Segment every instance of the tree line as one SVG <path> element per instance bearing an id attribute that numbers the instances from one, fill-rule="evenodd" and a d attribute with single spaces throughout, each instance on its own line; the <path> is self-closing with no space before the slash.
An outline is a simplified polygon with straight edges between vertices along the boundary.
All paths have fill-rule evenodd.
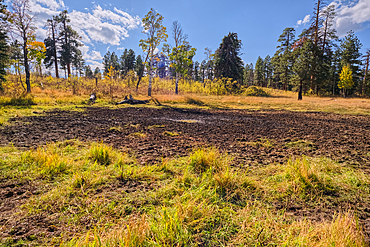
<path id="1" fill-rule="evenodd" d="M 175 94 L 179 93 L 179 80 L 195 81 L 205 84 L 211 80 L 222 78 L 231 78 L 233 82 L 231 92 L 238 92 L 242 87 L 255 85 L 299 92 L 299 100 L 304 92 L 319 95 L 338 94 L 345 96 L 351 94 L 370 95 L 369 72 L 370 49 L 363 55 L 360 51 L 362 44 L 351 30 L 344 38 L 339 39 L 334 28 L 335 6 L 326 4 L 323 0 L 316 0 L 314 7 L 310 27 L 296 37 L 296 30 L 291 27 L 285 28 L 279 37 L 277 49 L 273 56 L 259 57 L 254 64 L 244 64 L 240 57 L 242 44 L 235 32 L 226 35 L 214 53 L 207 47 L 204 52 L 205 58 L 202 62 L 192 61 L 197 50 L 191 46 L 179 22 L 174 20 L 170 29 L 172 45 L 167 41 L 169 37 L 167 29 L 163 24 L 164 17 L 152 9 L 142 19 L 145 38 L 140 40 L 139 45 L 142 49 L 144 56 L 136 55 L 132 49 L 125 49 L 121 55 L 108 51 L 104 56 L 102 65 L 104 78 L 124 79 L 128 74 L 134 74 L 137 78 L 136 87 L 137 89 L 144 75 L 149 76 L 148 95 L 151 96 L 153 76 L 175 78 Z M 42 61 L 47 69 L 54 69 L 56 78 L 60 77 L 60 69 L 64 71 L 65 79 L 71 76 L 102 77 L 98 67 L 93 71 L 91 67 L 85 64 L 80 48 L 83 46 L 80 35 L 70 26 L 71 21 L 66 10 L 48 20 L 45 24 L 47 31 L 47 38 L 42 42 L 36 41 L 34 16 L 30 10 L 29 0 L 12 0 L 9 11 L 4 4 L 4 0 L 0 0 L 1 29 L 0 34 L 0 90 L 2 90 L 1 81 L 5 80 L 6 68 L 11 66 L 20 81 L 25 73 L 26 91 L 30 93 L 30 64 L 34 65 L 35 71 L 42 75 Z"/>

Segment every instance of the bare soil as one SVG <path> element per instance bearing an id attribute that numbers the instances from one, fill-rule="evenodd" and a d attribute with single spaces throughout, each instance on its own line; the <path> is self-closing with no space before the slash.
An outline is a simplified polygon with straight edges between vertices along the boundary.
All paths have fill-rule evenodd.
<path id="1" fill-rule="evenodd" d="M 370 116 L 354 116 L 315 112 L 263 111 L 187 109 L 165 108 L 116 108 L 118 109 L 88 107 L 83 111 L 51 111 L 39 116 L 16 118 L 10 120 L 11 125 L 0 127 L 0 145 L 12 144 L 21 148 L 33 148 L 48 143 L 73 139 L 84 141 L 102 141 L 122 150 L 135 154 L 141 164 L 155 163 L 163 158 L 173 158 L 187 155 L 195 148 L 203 146 L 214 146 L 234 156 L 234 166 L 250 168 L 276 163 L 284 163 L 290 157 L 305 155 L 314 157 L 323 156 L 360 169 L 370 175 Z M 5 230 L 0 237 L 25 238 L 32 238 L 33 234 L 41 233 L 48 237 L 61 234 L 62 229 L 55 227 L 56 218 L 51 215 L 40 215 L 36 217 L 13 217 L 20 211 L 19 207 L 33 194 L 38 193 L 37 187 L 31 183 L 21 183 L 0 181 L 0 231 Z M 370 235 L 370 198 L 362 198 L 360 194 L 357 201 L 340 201 L 334 194 L 329 201 L 324 201 L 314 205 L 291 202 L 284 204 L 277 203 L 276 209 L 286 208 L 287 213 L 299 218 L 307 217 L 318 221 L 332 218 L 335 212 L 344 211 L 355 208 L 365 232 Z M 122 188 L 128 192 L 149 186 L 137 185 L 113 185 L 96 192 L 105 194 Z M 86 221 L 86 226 L 94 223 Z"/>
<path id="2" fill-rule="evenodd" d="M 194 147 L 205 146 L 214 146 L 235 156 L 235 163 L 246 166 L 263 165 L 274 163 L 284 163 L 286 159 L 295 155 L 322 156 L 360 167 L 370 174 L 370 116 L 353 116 L 314 112 L 265 111 L 219 110 L 182 109 L 168 108 L 161 109 L 151 108 L 120 108 L 116 109 L 100 108 L 86 108 L 85 112 L 57 111 L 47 112 L 45 115 L 10 119 L 11 125 L 0 128 L 0 145 L 7 145 L 11 143 L 17 147 L 34 148 L 47 143 L 72 139 L 78 139 L 82 141 L 102 141 L 120 149 L 127 151 L 134 152 L 142 163 L 153 163 L 161 159 L 187 155 Z M 298 141 L 306 141 L 307 145 L 293 144 Z M 265 145 L 266 138 L 273 145 Z"/>

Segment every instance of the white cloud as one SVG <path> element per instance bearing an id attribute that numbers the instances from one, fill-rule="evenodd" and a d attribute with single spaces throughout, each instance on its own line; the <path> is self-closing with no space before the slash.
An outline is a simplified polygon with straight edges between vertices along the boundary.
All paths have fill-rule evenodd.
<path id="1" fill-rule="evenodd" d="M 75 10 L 69 13 L 72 28 L 77 31 L 82 38 L 82 42 L 84 45 L 81 49 L 84 59 L 89 63 L 97 65 L 97 60 L 103 59 L 99 51 L 89 51 L 91 45 L 98 42 L 109 45 L 120 45 L 121 41 L 130 36 L 128 31 L 141 27 L 141 19 L 137 16 L 133 16 L 119 9 L 115 8 L 112 10 L 104 9 L 99 5 L 95 5 L 91 10 L 84 8 L 88 12 L 83 12 Z M 39 39 L 43 39 L 47 37 L 47 31 L 45 28 L 46 21 L 54 16 L 59 15 L 60 12 L 69 7 L 64 4 L 63 0 L 30 0 L 30 7 L 32 12 L 36 14 L 35 23 L 38 28 L 36 34 Z"/>
<path id="2" fill-rule="evenodd" d="M 303 24 L 303 25 L 309 22 L 310 20 L 310 15 L 306 15 L 303 20 L 298 20 L 297 23 L 298 26 Z"/>
<path id="3" fill-rule="evenodd" d="M 353 2 L 348 3 L 344 3 L 340 0 L 335 0 L 337 1 L 332 2 L 336 7 L 337 16 L 335 20 L 335 27 L 338 33 L 338 37 L 344 37 L 349 30 L 358 31 L 369 27 L 364 25 L 365 23 L 370 21 L 370 0 L 360 0 Z"/>

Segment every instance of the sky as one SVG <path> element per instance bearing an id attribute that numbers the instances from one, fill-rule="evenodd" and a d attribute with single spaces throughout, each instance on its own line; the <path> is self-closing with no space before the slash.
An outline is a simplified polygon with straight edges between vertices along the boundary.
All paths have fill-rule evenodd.
<path id="1" fill-rule="evenodd" d="M 38 28 L 37 33 L 37 39 L 43 41 L 47 34 L 45 27 L 46 20 L 66 9 L 69 13 L 72 28 L 80 34 L 84 45 L 81 49 L 86 62 L 94 69 L 98 66 L 102 69 L 102 58 L 107 51 L 114 52 L 120 57 L 124 49 L 133 49 L 136 55 L 144 55 L 138 43 L 140 39 L 145 39 L 146 35 L 142 33 L 143 29 L 141 20 L 148 12 L 152 8 L 164 17 L 163 25 L 167 27 L 169 37 L 167 41 L 172 46 L 174 42 L 171 33 L 171 26 L 174 21 L 178 21 L 181 25 L 184 33 L 188 35 L 188 41 L 197 51 L 194 60 L 201 62 L 205 57 L 204 50 L 208 47 L 214 52 L 219 46 L 224 36 L 231 32 L 236 32 L 243 45 L 241 57 L 245 63 L 255 63 L 258 57 L 274 56 L 279 36 L 286 27 L 292 27 L 296 29 L 296 37 L 300 34 L 303 28 L 309 28 L 315 1 L 311 0 L 227 0 L 156 0 L 109 0 L 105 1 L 97 0 L 30 0 L 31 11 L 36 14 L 35 23 Z M 335 25 L 338 37 L 344 37 L 349 30 L 353 30 L 363 45 L 362 54 L 370 47 L 370 0 L 330 0 L 326 2 L 335 5 L 337 14 Z"/>

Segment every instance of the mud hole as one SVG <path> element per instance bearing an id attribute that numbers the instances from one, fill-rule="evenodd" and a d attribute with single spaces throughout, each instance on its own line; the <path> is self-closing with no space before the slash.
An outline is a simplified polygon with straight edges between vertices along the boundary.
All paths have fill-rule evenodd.
<path id="1" fill-rule="evenodd" d="M 257 166 L 286 162 L 288 158 L 304 154 L 311 157 L 324 156 L 360 169 L 370 175 L 370 117 L 341 115 L 325 113 L 312 113 L 281 111 L 262 111 L 252 112 L 240 110 L 210 110 L 165 108 L 161 109 L 149 108 L 86 108 L 84 112 L 54 111 L 46 113 L 45 115 L 11 119 L 11 125 L 0 128 L 0 145 L 7 145 L 12 142 L 16 147 L 33 148 L 48 143 L 73 139 L 84 141 L 102 141 L 122 150 L 135 154 L 141 164 L 154 163 L 162 159 L 188 155 L 193 148 L 204 146 L 214 146 L 234 157 L 234 165 L 252 169 Z M 47 236 L 59 235 L 61 230 L 52 228 L 54 219 L 45 216 L 41 219 L 31 219 L 23 218 L 23 222 L 9 223 L 10 215 L 18 211 L 17 207 L 32 194 L 32 186 L 23 184 L 12 188 L 2 185 L 0 189 L 1 200 L 0 217 L 0 227 L 15 225 L 16 231 L 4 233 L 13 236 L 31 236 L 32 230 L 27 230 L 24 222 L 28 220 Z M 339 202 L 334 196 L 331 203 L 325 202 L 314 207 L 307 205 L 277 205 L 277 208 L 285 207 L 288 213 L 299 218 L 304 217 L 314 220 L 330 219 L 336 211 L 356 208 L 360 221 L 366 232 L 370 233 L 370 209 L 369 198 L 362 200 L 360 194 L 357 202 Z M 101 193 L 109 193 L 109 189 L 104 188 Z M 111 189 L 116 190 L 119 186 Z"/>

